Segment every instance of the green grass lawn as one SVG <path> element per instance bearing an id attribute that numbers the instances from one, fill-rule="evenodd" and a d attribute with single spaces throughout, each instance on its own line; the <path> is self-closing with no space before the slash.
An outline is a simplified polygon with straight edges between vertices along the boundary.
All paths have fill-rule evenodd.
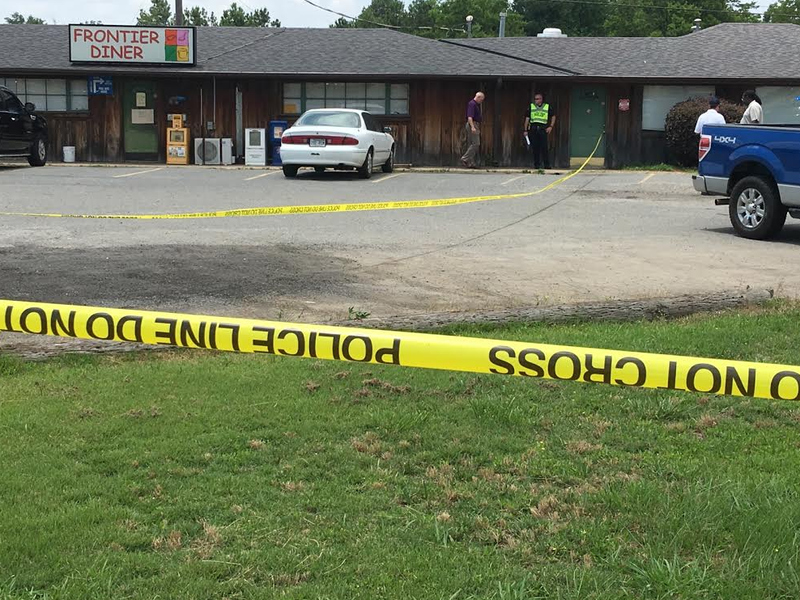
<path id="1" fill-rule="evenodd" d="M 788 599 L 800 597 L 800 408 L 791 403 L 525 379 L 193 351 L 171 351 L 99 357 L 68 357 L 32 363 L 0 355 L 0 598 L 152 599 L 159 598 L 431 599 L 630 598 Z M 780 303 L 769 308 L 671 322 L 450 328 L 448 332 L 499 338 L 798 364 L 800 307 Z"/>

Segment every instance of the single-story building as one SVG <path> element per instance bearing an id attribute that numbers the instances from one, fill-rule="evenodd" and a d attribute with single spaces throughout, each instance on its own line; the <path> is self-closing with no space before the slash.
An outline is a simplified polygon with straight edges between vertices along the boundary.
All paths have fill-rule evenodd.
<path id="1" fill-rule="evenodd" d="M 456 166 L 462 150 L 466 103 L 478 89 L 486 92 L 482 149 L 486 164 L 525 166 L 531 164 L 522 137 L 523 120 L 535 90 L 543 92 L 559 117 L 551 142 L 555 166 L 565 167 L 589 154 L 601 132 L 607 132 L 598 153 L 608 167 L 660 162 L 667 158 L 663 136 L 664 116 L 674 103 L 688 97 L 713 93 L 736 102 L 746 88 L 757 88 L 770 122 L 800 122 L 800 72 L 793 55 L 800 38 L 800 26 L 779 24 L 724 24 L 677 38 L 511 38 L 432 40 L 385 29 L 314 29 L 202 27 L 192 31 L 191 41 L 174 41 L 153 61 L 151 46 L 118 47 L 120 41 L 149 42 L 145 36 L 102 26 L 0 25 L 0 82 L 47 115 L 50 131 L 50 154 L 59 157 L 63 146 L 75 146 L 78 161 L 165 161 L 168 118 L 172 113 L 184 114 L 193 137 L 233 138 L 235 156 L 244 156 L 244 128 L 266 128 L 271 120 L 293 121 L 306 109 L 318 107 L 352 107 L 370 110 L 384 126 L 391 126 L 397 142 L 397 163 L 428 166 Z"/>
<path id="2" fill-rule="evenodd" d="M 569 71 L 572 75 L 552 80 L 552 89 L 556 90 L 558 113 L 569 117 L 567 132 L 561 129 L 556 151 L 561 165 L 566 165 L 571 157 L 584 155 L 596 132 L 604 127 L 607 134 L 604 154 L 606 165 L 613 168 L 627 165 L 666 162 L 668 157 L 664 136 L 664 123 L 667 112 L 678 102 L 694 96 L 716 95 L 738 104 L 745 89 L 756 89 L 764 102 L 766 121 L 773 123 L 800 123 L 800 66 L 791 58 L 800 39 L 800 26 L 789 24 L 726 23 L 680 37 L 664 38 L 490 38 L 446 41 L 463 47 L 480 48 L 499 56 L 534 61 L 538 64 Z"/>

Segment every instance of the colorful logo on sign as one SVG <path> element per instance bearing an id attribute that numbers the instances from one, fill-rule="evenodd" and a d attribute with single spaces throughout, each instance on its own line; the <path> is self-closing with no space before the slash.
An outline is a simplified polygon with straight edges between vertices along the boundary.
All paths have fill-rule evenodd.
<path id="1" fill-rule="evenodd" d="M 190 58 L 189 49 L 189 35 L 190 31 L 186 29 L 166 29 L 165 60 L 169 62 L 189 62 Z"/>
<path id="2" fill-rule="evenodd" d="M 70 25 L 70 62 L 103 62 L 123 64 L 160 64 L 188 66 L 195 64 L 194 29 L 178 27 L 152 27 L 85 25 Z"/>

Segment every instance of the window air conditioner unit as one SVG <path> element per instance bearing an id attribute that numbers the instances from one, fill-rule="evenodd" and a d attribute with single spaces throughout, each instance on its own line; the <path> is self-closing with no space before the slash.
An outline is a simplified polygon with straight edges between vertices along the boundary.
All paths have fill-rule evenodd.
<path id="1" fill-rule="evenodd" d="M 200 165 L 221 165 L 221 143 L 219 138 L 195 138 L 195 164 Z"/>

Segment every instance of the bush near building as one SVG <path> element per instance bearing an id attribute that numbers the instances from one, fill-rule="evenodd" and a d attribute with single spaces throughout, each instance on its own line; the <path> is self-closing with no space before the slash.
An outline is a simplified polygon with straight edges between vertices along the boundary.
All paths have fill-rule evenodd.
<path id="1" fill-rule="evenodd" d="M 672 157 L 680 166 L 691 167 L 698 165 L 698 135 L 693 133 L 699 116 L 709 109 L 708 97 L 697 97 L 675 104 L 667 115 L 665 125 L 666 142 Z M 720 99 L 720 111 L 727 123 L 738 123 L 746 107 Z"/>

